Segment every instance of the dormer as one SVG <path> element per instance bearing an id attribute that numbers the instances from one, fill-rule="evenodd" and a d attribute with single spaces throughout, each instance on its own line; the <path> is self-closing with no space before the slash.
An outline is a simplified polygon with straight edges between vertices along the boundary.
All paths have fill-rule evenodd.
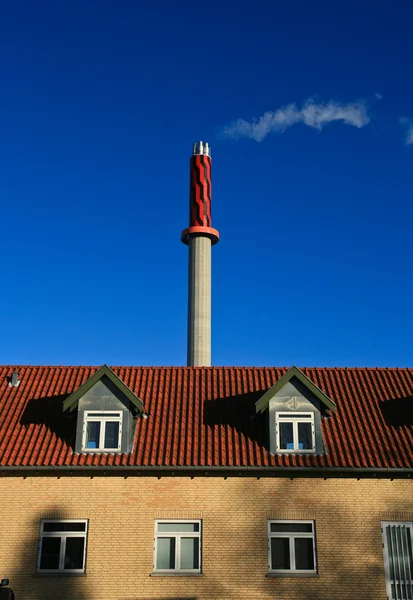
<path id="1" fill-rule="evenodd" d="M 321 420 L 330 411 L 334 413 L 337 405 L 327 396 L 305 375 L 297 367 L 293 367 L 256 402 L 256 413 L 263 413 L 268 410 L 269 436 L 269 449 L 271 454 L 324 454 L 325 450 L 323 440 Z"/>
<path id="2" fill-rule="evenodd" d="M 75 453 L 118 453 L 131 452 L 133 445 L 137 418 L 144 414 L 143 403 L 122 381 L 108 366 L 104 365 L 64 401 L 62 410 L 70 413 L 77 410 L 77 418 L 75 448 Z"/>

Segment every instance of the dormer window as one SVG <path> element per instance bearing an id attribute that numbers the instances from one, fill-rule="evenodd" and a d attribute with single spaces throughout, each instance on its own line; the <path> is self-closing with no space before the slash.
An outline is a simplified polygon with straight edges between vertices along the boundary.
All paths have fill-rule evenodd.
<path id="1" fill-rule="evenodd" d="M 277 452 L 284 453 L 315 453 L 315 441 L 314 412 L 305 413 L 287 412 L 276 412 L 276 436 Z"/>
<path id="2" fill-rule="evenodd" d="M 143 404 L 139 397 L 106 365 L 104 365 L 68 396 L 63 403 L 63 411 L 70 413 L 76 410 L 76 425 L 75 452 L 104 453 L 130 453 L 133 448 L 137 420 L 145 413 Z"/>
<path id="3" fill-rule="evenodd" d="M 113 452 L 119 452 L 121 448 L 122 418 L 122 411 L 109 412 L 95 411 L 85 411 L 84 416 L 82 451 L 86 452 L 90 451 Z"/>
<path id="4" fill-rule="evenodd" d="M 322 418 L 327 415 L 328 411 L 335 412 L 336 406 L 334 402 L 303 373 L 297 367 L 292 367 L 269 389 L 256 401 L 256 413 L 263 413 L 268 410 L 269 442 L 269 450 L 270 454 L 284 453 L 311 454 L 321 455 L 327 452 L 323 441 Z"/>

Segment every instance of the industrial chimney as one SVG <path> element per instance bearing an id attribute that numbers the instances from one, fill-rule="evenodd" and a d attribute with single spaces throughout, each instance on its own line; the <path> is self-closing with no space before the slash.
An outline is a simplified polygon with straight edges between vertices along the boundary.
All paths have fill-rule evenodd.
<path id="1" fill-rule="evenodd" d="M 211 246 L 219 242 L 219 232 L 211 227 L 211 157 L 209 145 L 201 141 L 193 145 L 193 152 L 190 162 L 190 205 L 189 228 L 182 231 L 181 238 L 182 242 L 189 246 L 188 314 L 187 366 L 211 366 Z"/>

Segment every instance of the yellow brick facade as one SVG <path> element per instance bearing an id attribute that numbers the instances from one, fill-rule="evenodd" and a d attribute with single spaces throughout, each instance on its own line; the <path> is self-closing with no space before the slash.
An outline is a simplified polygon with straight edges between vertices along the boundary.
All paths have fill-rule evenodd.
<path id="1" fill-rule="evenodd" d="M 167 600 L 189 599 L 298 600 L 343 600 L 347 599 L 386 600 L 386 593 L 380 520 L 413 521 L 413 489 L 410 480 L 374 480 L 251 478 L 185 477 L 60 477 L 3 477 L 1 481 L 1 518 L 0 577 L 9 577 L 18 600 Z M 40 522 L 42 518 L 89 518 L 89 532 L 85 576 L 40 576 L 35 574 Z M 268 577 L 267 519 L 314 519 L 316 523 L 318 577 Z M 158 518 L 185 519 L 191 518 L 202 519 L 202 576 L 151 576 L 153 565 L 154 521 Z"/>

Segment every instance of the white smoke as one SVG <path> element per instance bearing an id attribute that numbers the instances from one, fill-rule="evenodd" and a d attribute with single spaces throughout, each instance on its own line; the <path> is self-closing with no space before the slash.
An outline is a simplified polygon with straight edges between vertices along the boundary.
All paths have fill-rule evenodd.
<path id="1" fill-rule="evenodd" d="M 312 99 L 307 99 L 300 110 L 294 103 L 263 114 L 260 118 L 250 121 L 239 119 L 224 127 L 221 133 L 222 137 L 236 139 L 244 137 L 251 138 L 258 142 L 262 141 L 269 133 L 274 132 L 280 133 L 295 124 L 302 123 L 310 127 L 320 130 L 329 123 L 339 120 L 345 124 L 360 128 L 368 124 L 370 120 L 365 106 L 361 103 L 342 104 L 331 101 L 327 103 L 317 103 Z"/>

